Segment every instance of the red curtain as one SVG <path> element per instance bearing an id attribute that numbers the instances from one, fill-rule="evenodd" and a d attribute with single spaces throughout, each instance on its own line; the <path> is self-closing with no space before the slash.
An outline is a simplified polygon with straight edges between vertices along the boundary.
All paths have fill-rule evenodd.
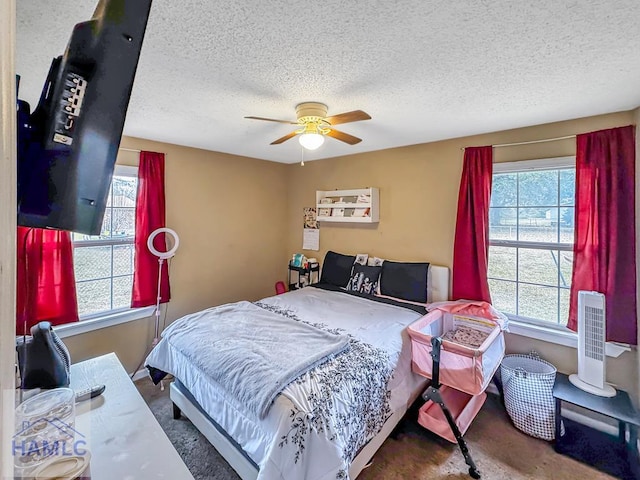
<path id="1" fill-rule="evenodd" d="M 16 333 L 20 335 L 30 333 L 31 327 L 41 321 L 49 321 L 54 325 L 58 325 L 78 321 L 78 313 L 73 260 L 73 247 L 69 232 L 63 231 L 18 227 L 17 232 L 17 288 Z"/>
<path id="2" fill-rule="evenodd" d="M 491 301 L 487 277 L 488 261 L 489 211 L 492 178 L 492 146 L 470 147 L 465 149 L 463 170 L 460 186 L 454 248 L 452 299 L 465 299 Z"/>
<path id="3" fill-rule="evenodd" d="M 131 306 L 135 308 L 155 305 L 157 297 L 158 265 L 158 258 L 149 251 L 147 245 L 147 240 L 152 232 L 159 228 L 165 227 L 164 154 L 160 153 L 141 151 L 138 172 L 138 183 L 136 205 L 135 245 L 134 276 L 133 281 L 132 302 Z M 170 288 L 167 261 L 163 265 L 161 277 L 161 302 L 168 302 L 170 298 Z M 159 251 L 166 251 L 166 242 L 164 234 L 158 234 L 154 240 L 154 247 Z"/>
<path id="4" fill-rule="evenodd" d="M 597 291 L 606 295 L 607 340 L 637 345 L 636 294 L 635 207 L 635 127 L 627 126 L 577 135 L 575 235 L 572 283 L 570 297 L 569 328 L 577 330 L 577 295 L 579 290 Z"/>

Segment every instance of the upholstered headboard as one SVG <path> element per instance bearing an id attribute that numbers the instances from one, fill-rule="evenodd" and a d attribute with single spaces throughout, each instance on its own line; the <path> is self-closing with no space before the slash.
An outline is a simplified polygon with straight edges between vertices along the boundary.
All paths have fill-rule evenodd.
<path id="1" fill-rule="evenodd" d="M 424 271 L 427 270 L 427 284 L 426 301 L 429 303 L 449 300 L 449 268 L 424 262 L 402 262 L 386 259 L 371 257 L 369 261 L 373 259 L 380 263 L 368 264 L 372 266 L 382 265 L 378 287 L 377 294 L 420 303 L 425 303 L 424 288 Z M 356 259 L 356 255 L 346 255 L 330 251 L 325 256 L 322 267 L 321 282 L 328 283 L 342 288 L 346 287 L 352 274 L 352 268 Z"/>
<path id="2" fill-rule="evenodd" d="M 428 290 L 428 303 L 434 302 L 445 301 L 449 299 L 449 269 L 446 267 L 431 264 L 428 273 L 429 277 L 428 282 L 429 287 Z"/>

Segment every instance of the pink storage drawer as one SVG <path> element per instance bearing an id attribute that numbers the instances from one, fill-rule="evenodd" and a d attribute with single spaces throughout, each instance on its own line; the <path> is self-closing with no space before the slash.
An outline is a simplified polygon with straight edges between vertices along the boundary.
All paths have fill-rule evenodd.
<path id="1" fill-rule="evenodd" d="M 442 398 L 450 411 L 454 420 L 463 436 L 486 400 L 487 394 L 483 393 L 476 395 L 470 395 L 446 386 L 442 386 L 439 390 Z M 418 421 L 420 425 L 447 440 L 453 443 L 457 443 L 453 433 L 440 406 L 432 401 L 427 401 L 420 409 L 418 415 Z"/>
<path id="2" fill-rule="evenodd" d="M 422 317 L 408 327 L 412 348 L 412 371 L 428 378 L 432 377 L 431 339 L 442 335 L 453 328 L 454 322 L 454 317 L 463 317 L 472 322 L 476 321 L 487 329 L 491 329 L 489 335 L 479 348 L 471 348 L 446 340 L 442 341 L 439 382 L 471 395 L 477 395 L 484 392 L 500 364 L 505 352 L 504 336 L 500 327 L 490 320 L 466 315 L 453 314 L 439 310 L 435 310 Z"/>

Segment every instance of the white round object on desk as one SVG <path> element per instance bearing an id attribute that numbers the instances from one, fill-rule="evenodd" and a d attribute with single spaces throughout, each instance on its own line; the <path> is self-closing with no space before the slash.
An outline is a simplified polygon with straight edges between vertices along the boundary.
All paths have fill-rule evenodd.
<path id="1" fill-rule="evenodd" d="M 46 463 L 36 470 L 33 475 L 33 480 L 43 480 L 47 479 L 66 480 L 87 480 L 91 479 L 90 468 L 91 453 L 86 449 L 84 455 L 57 457 L 51 461 Z"/>
<path id="2" fill-rule="evenodd" d="M 67 452 L 72 451 L 74 444 L 75 432 L 75 392 L 69 388 L 57 388 L 42 392 L 26 400 L 15 408 L 15 416 L 16 432 L 13 437 L 14 453 L 14 463 L 16 474 L 21 477 L 31 478 L 31 472 L 50 462 L 53 455 L 60 451 Z M 51 448 L 54 444 L 56 449 Z"/>
<path id="3" fill-rule="evenodd" d="M 20 420 L 20 425 L 23 425 L 25 420 L 31 422 L 46 418 L 64 418 L 71 413 L 75 413 L 75 392 L 69 388 L 54 388 L 56 389 L 45 390 L 29 398 L 15 408 L 16 420 Z"/>

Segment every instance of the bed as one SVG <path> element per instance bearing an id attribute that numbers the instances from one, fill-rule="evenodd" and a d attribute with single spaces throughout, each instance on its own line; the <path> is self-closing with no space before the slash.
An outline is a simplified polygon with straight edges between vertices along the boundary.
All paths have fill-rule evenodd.
<path id="1" fill-rule="evenodd" d="M 352 292 L 328 283 L 321 284 L 263 299 L 255 303 L 242 302 L 219 307 L 185 317 L 166 329 L 161 340 L 148 357 L 146 363 L 153 373 L 166 372 L 176 377 L 169 390 L 176 418 L 182 413 L 198 428 L 243 479 L 355 479 L 402 417 L 410 405 L 424 389 L 426 380 L 411 372 L 411 349 L 406 327 L 425 314 L 424 304 Z M 249 312 L 258 311 L 308 325 L 320 330 L 348 338 L 349 347 L 310 369 L 282 389 L 263 416 L 259 415 L 225 387 L 212 369 L 199 360 L 203 354 L 190 351 L 199 339 L 206 338 L 206 330 L 221 317 L 221 309 L 232 308 Z M 428 269 L 428 301 L 442 301 L 448 298 L 449 273 L 447 268 L 430 265 Z M 260 330 L 263 324 L 256 320 L 256 329 Z M 193 325 L 200 325 L 202 330 L 192 329 Z"/>

